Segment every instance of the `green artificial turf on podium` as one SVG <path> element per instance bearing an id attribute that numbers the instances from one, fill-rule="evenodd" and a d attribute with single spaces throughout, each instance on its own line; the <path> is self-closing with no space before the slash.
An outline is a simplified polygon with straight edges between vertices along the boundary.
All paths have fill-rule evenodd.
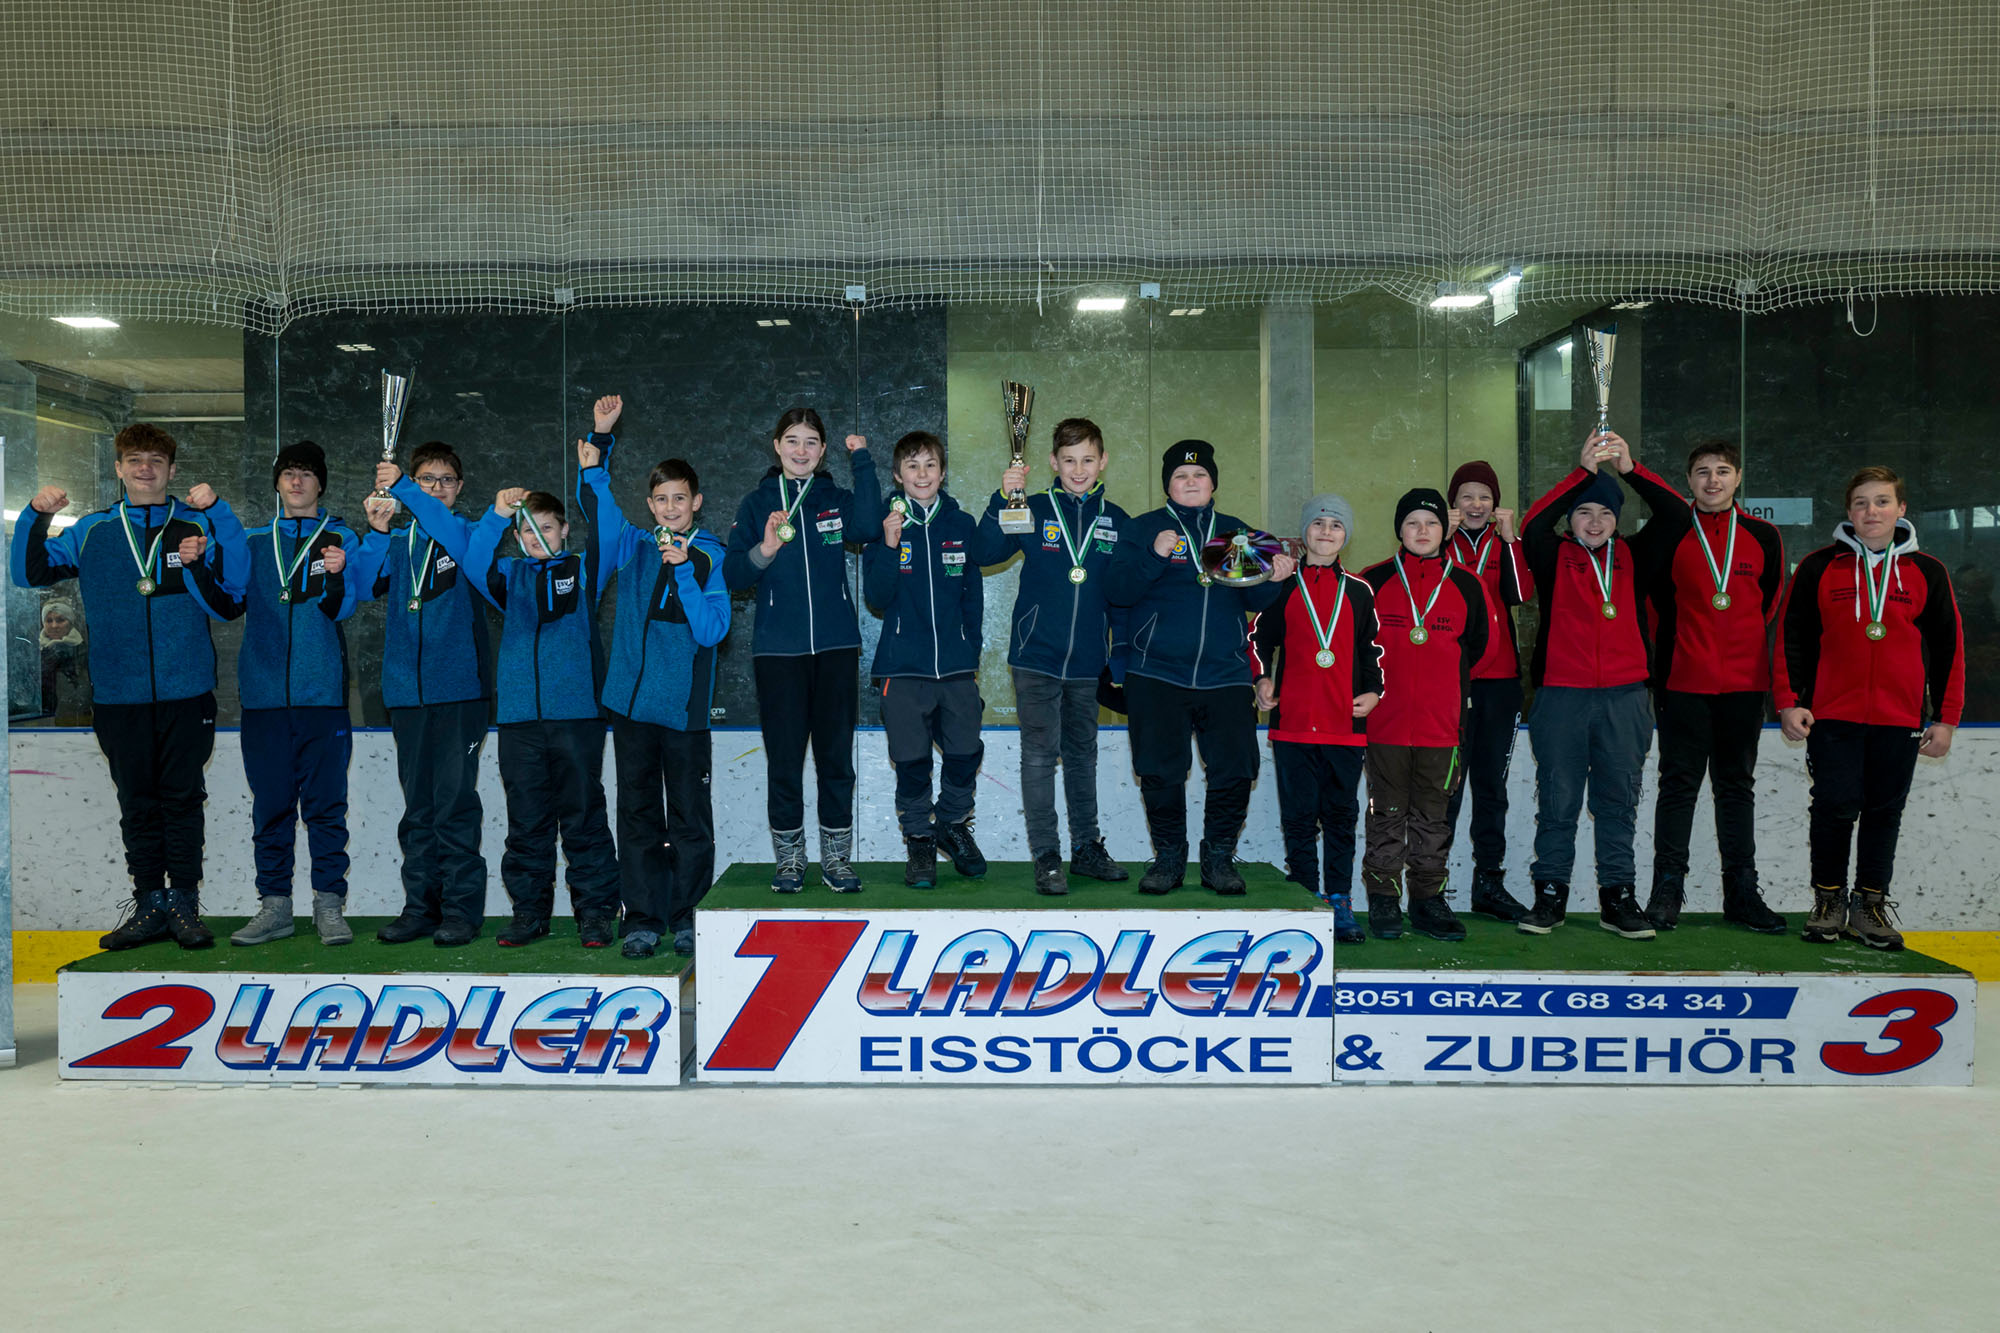
<path id="1" fill-rule="evenodd" d="M 1798 936 L 1803 914 L 1788 915 L 1790 929 L 1786 935 L 1761 935 L 1724 922 L 1720 914 L 1684 914 L 1678 928 L 1649 940 L 1627 940 L 1600 928 L 1595 911 L 1580 913 L 1572 909 L 1565 924 L 1546 936 L 1528 935 L 1509 924 L 1460 912 L 1468 938 L 1453 945 L 1408 932 L 1394 942 L 1370 938 L 1365 944 L 1336 946 L 1336 967 L 1338 971 L 1373 970 L 1657 972 L 1884 974 L 1961 974 L 1961 969 L 1914 951 L 1882 952 L 1853 941 L 1809 945 Z M 1366 912 L 1357 917 L 1366 926 Z"/>
<path id="2" fill-rule="evenodd" d="M 392 946 L 376 940 L 375 933 L 390 917 L 350 917 L 355 942 L 330 948 L 320 943 L 307 916 L 297 917 L 295 934 L 287 939 L 250 947 L 232 947 L 226 938 L 248 918 L 203 916 L 218 938 L 215 948 L 188 951 L 167 940 L 116 953 L 100 952 L 69 965 L 70 970 L 94 972 L 186 972 L 300 974 L 519 974 L 577 976 L 674 975 L 692 961 L 672 953 L 670 936 L 653 959 L 625 959 L 618 946 L 586 950 L 580 944 L 574 918 L 555 917 L 548 936 L 520 948 L 501 948 L 494 939 L 512 918 L 488 918 L 480 938 L 461 948 L 439 948 L 428 939 Z"/>
<path id="3" fill-rule="evenodd" d="M 916 889 L 903 884 L 904 862 L 854 863 L 865 888 L 858 894 L 834 894 L 820 883 L 816 867 L 808 870 L 805 892 L 792 896 L 772 891 L 773 863 L 737 863 L 722 873 L 701 905 L 701 909 L 852 911 L 860 912 L 889 909 L 1056 910 L 1210 909 L 1221 910 L 1314 909 L 1317 901 L 1268 863 L 1239 863 L 1237 868 L 1246 882 L 1246 895 L 1227 898 L 1201 886 L 1198 865 L 1189 864 L 1183 887 L 1165 895 L 1142 895 L 1137 888 L 1145 863 L 1126 864 L 1130 879 L 1113 884 L 1071 875 L 1067 896 L 1036 894 L 1030 862 L 992 862 L 986 875 L 976 881 L 960 877 L 947 861 L 939 860 L 935 889 Z"/>

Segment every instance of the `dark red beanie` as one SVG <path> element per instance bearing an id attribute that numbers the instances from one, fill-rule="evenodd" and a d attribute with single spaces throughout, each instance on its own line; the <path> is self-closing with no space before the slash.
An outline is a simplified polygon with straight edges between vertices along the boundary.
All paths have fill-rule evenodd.
<path id="1" fill-rule="evenodd" d="M 1446 494 L 1449 506 L 1456 507 L 1456 496 L 1461 485 L 1467 482 L 1483 483 L 1491 490 L 1495 506 L 1499 507 L 1502 497 L 1502 490 L 1495 471 L 1489 463 L 1483 460 L 1471 460 L 1459 466 L 1452 475 Z"/>

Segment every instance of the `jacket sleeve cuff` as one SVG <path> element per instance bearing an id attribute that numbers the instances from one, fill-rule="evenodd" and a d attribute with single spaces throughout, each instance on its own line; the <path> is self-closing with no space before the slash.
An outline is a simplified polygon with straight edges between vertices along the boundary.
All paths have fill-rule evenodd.
<path id="1" fill-rule="evenodd" d="M 767 555 L 763 552 L 761 544 L 749 546 L 746 552 L 747 557 L 752 565 L 760 570 L 767 569 L 775 560 L 775 555 Z"/>

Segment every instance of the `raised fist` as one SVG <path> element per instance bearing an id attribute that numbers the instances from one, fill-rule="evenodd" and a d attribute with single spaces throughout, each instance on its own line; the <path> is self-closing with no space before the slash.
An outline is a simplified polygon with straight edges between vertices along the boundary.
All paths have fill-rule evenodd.
<path id="1" fill-rule="evenodd" d="M 347 562 L 347 556 L 343 545 L 336 544 L 324 548 L 322 557 L 323 570 L 328 576 L 340 574 L 344 569 Z"/>
<path id="2" fill-rule="evenodd" d="M 66 507 L 69 501 L 67 494 L 62 488 L 53 485 L 43 487 L 38 491 L 30 502 L 31 508 L 41 513 L 54 514 Z"/>
<path id="3" fill-rule="evenodd" d="M 584 439 L 579 439 L 576 446 L 579 469 L 588 469 L 602 465 L 603 450 Z"/>
<path id="4" fill-rule="evenodd" d="M 215 504 L 218 498 L 212 487 L 204 483 L 191 488 L 187 497 L 188 504 L 198 510 L 206 510 Z"/>
<path id="5" fill-rule="evenodd" d="M 199 535 L 185 537 L 177 547 L 183 568 L 190 568 L 200 563 L 207 545 L 207 537 Z"/>
<path id="6" fill-rule="evenodd" d="M 403 476 L 401 468 L 392 461 L 381 461 L 376 465 L 375 484 L 378 491 L 388 491 Z"/>
<path id="7" fill-rule="evenodd" d="M 622 395 L 603 395 L 593 404 L 593 415 L 594 429 L 597 433 L 611 433 L 622 413 Z"/>
<path id="8" fill-rule="evenodd" d="M 512 518 L 528 494 L 527 488 L 512 487 L 503 489 L 497 493 L 494 502 L 494 508 L 503 517 Z"/>
<path id="9" fill-rule="evenodd" d="M 1154 553 L 1162 558 L 1170 557 L 1179 538 L 1177 534 L 1171 530 L 1163 530 L 1155 536 L 1153 544 Z"/>
<path id="10" fill-rule="evenodd" d="M 1514 527 L 1515 513 L 1513 509 L 1501 508 L 1495 510 L 1492 515 L 1494 524 L 1501 540 L 1507 542 L 1512 542 L 1516 540 Z"/>
<path id="11" fill-rule="evenodd" d="M 864 436 L 857 434 L 849 434 L 844 441 L 845 448 L 851 454 L 867 447 L 867 441 Z"/>

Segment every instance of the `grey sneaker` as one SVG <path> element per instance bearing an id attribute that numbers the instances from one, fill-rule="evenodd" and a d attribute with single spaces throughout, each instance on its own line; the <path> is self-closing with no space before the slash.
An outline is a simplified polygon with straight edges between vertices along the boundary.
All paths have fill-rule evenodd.
<path id="1" fill-rule="evenodd" d="M 233 946 L 258 946 L 294 935 L 293 899 L 288 895 L 261 895 L 257 915 L 229 937 Z"/>
<path id="2" fill-rule="evenodd" d="M 345 894 L 316 891 L 313 896 L 313 924 L 323 946 L 337 946 L 349 944 L 354 938 L 352 929 L 344 918 Z"/>
<path id="3" fill-rule="evenodd" d="M 1904 939 L 1891 922 L 1891 910 L 1898 905 L 1888 900 L 1884 891 L 1855 888 L 1850 897 L 1844 934 L 1872 948 L 1889 951 L 1898 951 L 1904 949 Z"/>
<path id="4" fill-rule="evenodd" d="M 822 882 L 829 890 L 838 893 L 855 893 L 862 890 L 862 882 L 851 866 L 854 842 L 854 829 L 850 826 L 842 829 L 820 828 L 820 874 Z"/>
<path id="5" fill-rule="evenodd" d="M 660 941 L 659 934 L 650 930 L 636 929 L 626 934 L 621 951 L 623 957 L 631 959 L 638 959 L 654 957 Z"/>
<path id="6" fill-rule="evenodd" d="M 1848 921 L 1847 896 L 1844 888 L 1840 886 L 1827 887 L 1814 885 L 1813 890 L 1814 900 L 1812 910 L 1802 930 L 1802 937 L 1806 942 L 1829 943 L 1837 941 L 1844 932 Z"/>

